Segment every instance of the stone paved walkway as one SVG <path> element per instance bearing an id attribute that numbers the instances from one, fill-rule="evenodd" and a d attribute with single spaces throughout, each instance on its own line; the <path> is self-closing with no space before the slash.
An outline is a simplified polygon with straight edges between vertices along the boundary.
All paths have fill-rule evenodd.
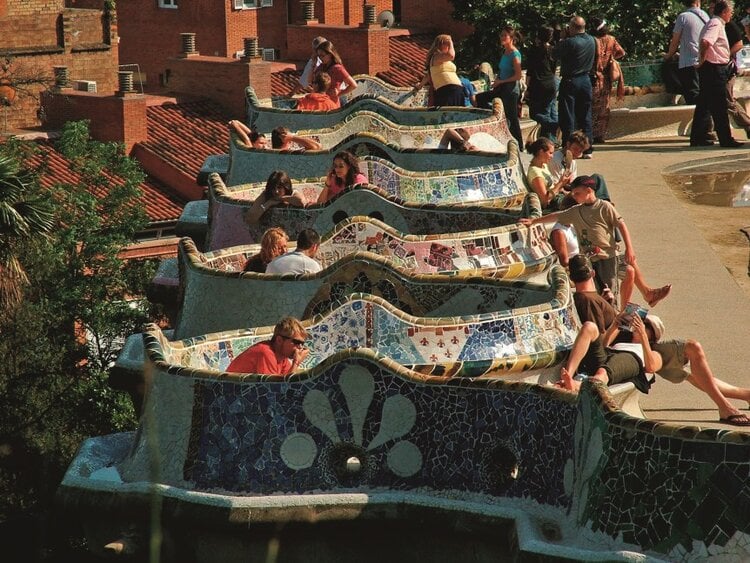
<path id="1" fill-rule="evenodd" d="M 733 153 L 719 148 L 689 148 L 686 139 L 669 139 L 656 142 L 628 143 L 611 142 L 597 146 L 593 159 L 578 161 L 579 173 L 600 173 L 605 176 L 613 199 L 630 229 L 639 263 L 648 283 L 654 286 L 673 283 L 672 294 L 653 310 L 665 321 L 667 337 L 696 339 L 702 343 L 715 375 L 736 385 L 750 386 L 750 284 L 746 278 L 749 247 L 739 228 L 750 224 L 750 208 L 736 209 L 725 208 L 726 221 L 720 207 L 706 210 L 677 197 L 662 179 L 661 170 L 667 166 L 681 162 Z M 650 393 L 641 399 L 646 417 L 690 425 L 726 427 L 718 424 L 718 413 L 711 399 L 688 383 L 675 385 L 658 378 Z M 711 248 L 711 238 L 730 240 L 737 254 L 733 257 L 721 256 Z"/>

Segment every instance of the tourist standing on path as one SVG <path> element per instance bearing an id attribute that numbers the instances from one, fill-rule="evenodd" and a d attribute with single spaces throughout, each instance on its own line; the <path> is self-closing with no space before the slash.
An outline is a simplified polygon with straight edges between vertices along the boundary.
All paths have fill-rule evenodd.
<path id="1" fill-rule="evenodd" d="M 606 20 L 597 17 L 592 19 L 591 23 L 597 46 L 596 55 L 596 61 L 592 78 L 592 131 L 594 143 L 604 143 L 610 116 L 610 102 L 612 86 L 611 73 L 611 64 L 625 55 L 625 51 L 620 45 L 614 36 L 610 34 Z"/>
<path id="2" fill-rule="evenodd" d="M 679 51 L 678 68 L 678 74 L 684 99 L 686 104 L 696 104 L 699 92 L 699 84 L 697 68 L 699 57 L 699 44 L 701 31 L 710 18 L 708 14 L 702 9 L 700 0 L 683 0 L 683 4 L 687 9 L 679 14 L 675 22 L 673 33 L 667 52 L 664 56 L 665 60 L 671 60 Z"/>
<path id="3" fill-rule="evenodd" d="M 526 96 L 530 117 L 540 125 L 539 136 L 548 138 L 554 142 L 557 142 L 558 115 L 556 98 L 558 90 L 559 80 L 555 75 L 557 61 L 552 55 L 552 48 L 551 43 L 554 31 L 551 26 L 543 26 L 537 29 L 534 45 L 527 50 L 527 66 L 526 79 L 527 85 Z"/>
<path id="4" fill-rule="evenodd" d="M 455 56 L 455 51 L 451 35 L 441 34 L 436 37 L 426 56 L 424 68 L 425 73 L 420 81 L 413 89 L 414 94 L 427 84 L 431 84 L 432 94 L 430 105 L 439 106 L 465 106 L 464 88 L 458 75 L 456 66 L 454 62 Z"/>
<path id="5" fill-rule="evenodd" d="M 566 142 L 569 135 L 576 129 L 582 129 L 589 140 L 589 144 L 593 145 L 592 120 L 592 85 L 590 76 L 594 63 L 596 52 L 596 40 L 585 32 L 586 22 L 581 16 L 575 16 L 570 20 L 567 30 L 567 37 L 561 40 L 553 49 L 553 54 L 560 62 L 561 81 L 558 96 L 558 105 L 559 123 L 562 133 L 562 143 Z M 584 154 L 583 158 L 590 158 L 593 148 L 590 146 Z"/>
<path id="6" fill-rule="evenodd" d="M 727 84 L 731 70 L 729 64 L 731 58 L 730 49 L 725 29 L 726 22 L 731 19 L 733 12 L 733 4 L 724 0 L 719 0 L 715 5 L 713 15 L 702 31 L 700 36 L 698 70 L 700 90 L 693 117 L 693 125 L 690 142 L 691 146 L 704 146 L 712 143 L 703 138 L 710 125 L 710 119 L 713 118 L 714 126 L 721 146 L 727 148 L 738 148 L 744 145 L 733 139 L 728 118 Z"/>
<path id="7" fill-rule="evenodd" d="M 328 96 L 340 107 L 340 97 L 344 96 L 354 91 L 357 87 L 356 81 L 350 75 L 342 63 L 341 57 L 330 41 L 324 41 L 316 49 L 317 54 L 322 63 L 316 67 L 315 74 L 325 72 L 330 76 L 331 84 L 327 92 Z"/>
<path id="8" fill-rule="evenodd" d="M 494 81 L 490 91 L 481 93 L 476 96 L 477 107 L 484 108 L 491 108 L 492 100 L 499 97 L 503 103 L 506 118 L 510 132 L 518 143 L 519 147 L 523 147 L 523 137 L 521 131 L 518 110 L 520 94 L 520 81 L 522 77 L 521 62 L 521 54 L 515 46 L 521 41 L 520 35 L 512 26 L 506 26 L 501 32 L 499 38 L 502 54 L 498 65 L 499 75 Z"/>
<path id="9" fill-rule="evenodd" d="M 726 31 L 730 52 L 731 61 L 729 67 L 729 71 L 726 91 L 727 95 L 728 111 L 733 118 L 737 125 L 744 129 L 748 138 L 750 138 L 750 117 L 741 105 L 737 103 L 733 91 L 736 77 L 738 73 L 736 65 L 736 55 L 743 47 L 743 29 L 734 20 L 730 19 L 726 24 L 725 31 Z M 709 5 L 710 12 L 716 4 L 712 1 Z"/>

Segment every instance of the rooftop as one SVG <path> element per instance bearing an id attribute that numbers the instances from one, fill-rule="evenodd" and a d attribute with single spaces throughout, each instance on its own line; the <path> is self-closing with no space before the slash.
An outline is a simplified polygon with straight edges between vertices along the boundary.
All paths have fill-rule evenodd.
<path id="1" fill-rule="evenodd" d="M 27 163 L 41 171 L 40 182 L 44 187 L 51 187 L 57 184 L 65 183 L 78 185 L 82 183 L 81 176 L 71 169 L 71 162 L 55 149 L 53 143 L 48 140 L 41 139 L 36 142 L 40 150 L 28 159 Z M 144 208 L 151 223 L 175 221 L 179 218 L 185 201 L 172 194 L 167 186 L 159 182 L 155 179 L 147 176 L 146 180 L 139 186 L 143 193 L 138 200 Z M 97 197 L 102 197 L 104 188 L 100 186 L 87 186 L 90 192 Z M 123 182 L 119 177 L 104 174 L 106 178 L 115 184 Z"/>

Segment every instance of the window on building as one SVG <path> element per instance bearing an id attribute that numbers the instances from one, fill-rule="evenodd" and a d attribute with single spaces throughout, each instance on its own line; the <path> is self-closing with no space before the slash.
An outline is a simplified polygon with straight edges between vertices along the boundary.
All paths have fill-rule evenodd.
<path id="1" fill-rule="evenodd" d="M 175 9 L 178 7 L 177 4 L 177 0 L 158 0 L 158 3 L 159 7 L 164 8 L 171 8 Z"/>
<path id="2" fill-rule="evenodd" d="M 273 6 L 273 0 L 234 0 L 234 8 L 238 10 L 249 9 L 263 7 L 269 7 Z"/>

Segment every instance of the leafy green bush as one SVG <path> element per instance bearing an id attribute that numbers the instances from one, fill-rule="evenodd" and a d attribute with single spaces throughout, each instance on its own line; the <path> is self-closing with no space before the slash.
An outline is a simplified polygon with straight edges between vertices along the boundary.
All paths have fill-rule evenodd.
<path id="1" fill-rule="evenodd" d="M 656 59 L 668 46 L 675 17 L 683 9 L 681 3 L 674 0 L 663 1 L 657 0 L 620 0 L 613 2 L 602 0 L 591 0 L 585 3 L 568 0 L 554 2 L 550 0 L 529 0 L 522 2 L 515 0 L 452 0 L 454 8 L 453 16 L 456 20 L 466 22 L 474 26 L 475 32 L 456 48 L 460 66 L 466 68 L 485 60 L 495 65 L 500 56 L 498 38 L 501 28 L 510 23 L 528 37 L 526 44 L 530 44 L 535 28 L 544 24 L 565 26 L 575 12 L 588 20 L 593 16 L 603 16 L 608 22 L 612 33 L 626 50 L 628 62 Z"/>

